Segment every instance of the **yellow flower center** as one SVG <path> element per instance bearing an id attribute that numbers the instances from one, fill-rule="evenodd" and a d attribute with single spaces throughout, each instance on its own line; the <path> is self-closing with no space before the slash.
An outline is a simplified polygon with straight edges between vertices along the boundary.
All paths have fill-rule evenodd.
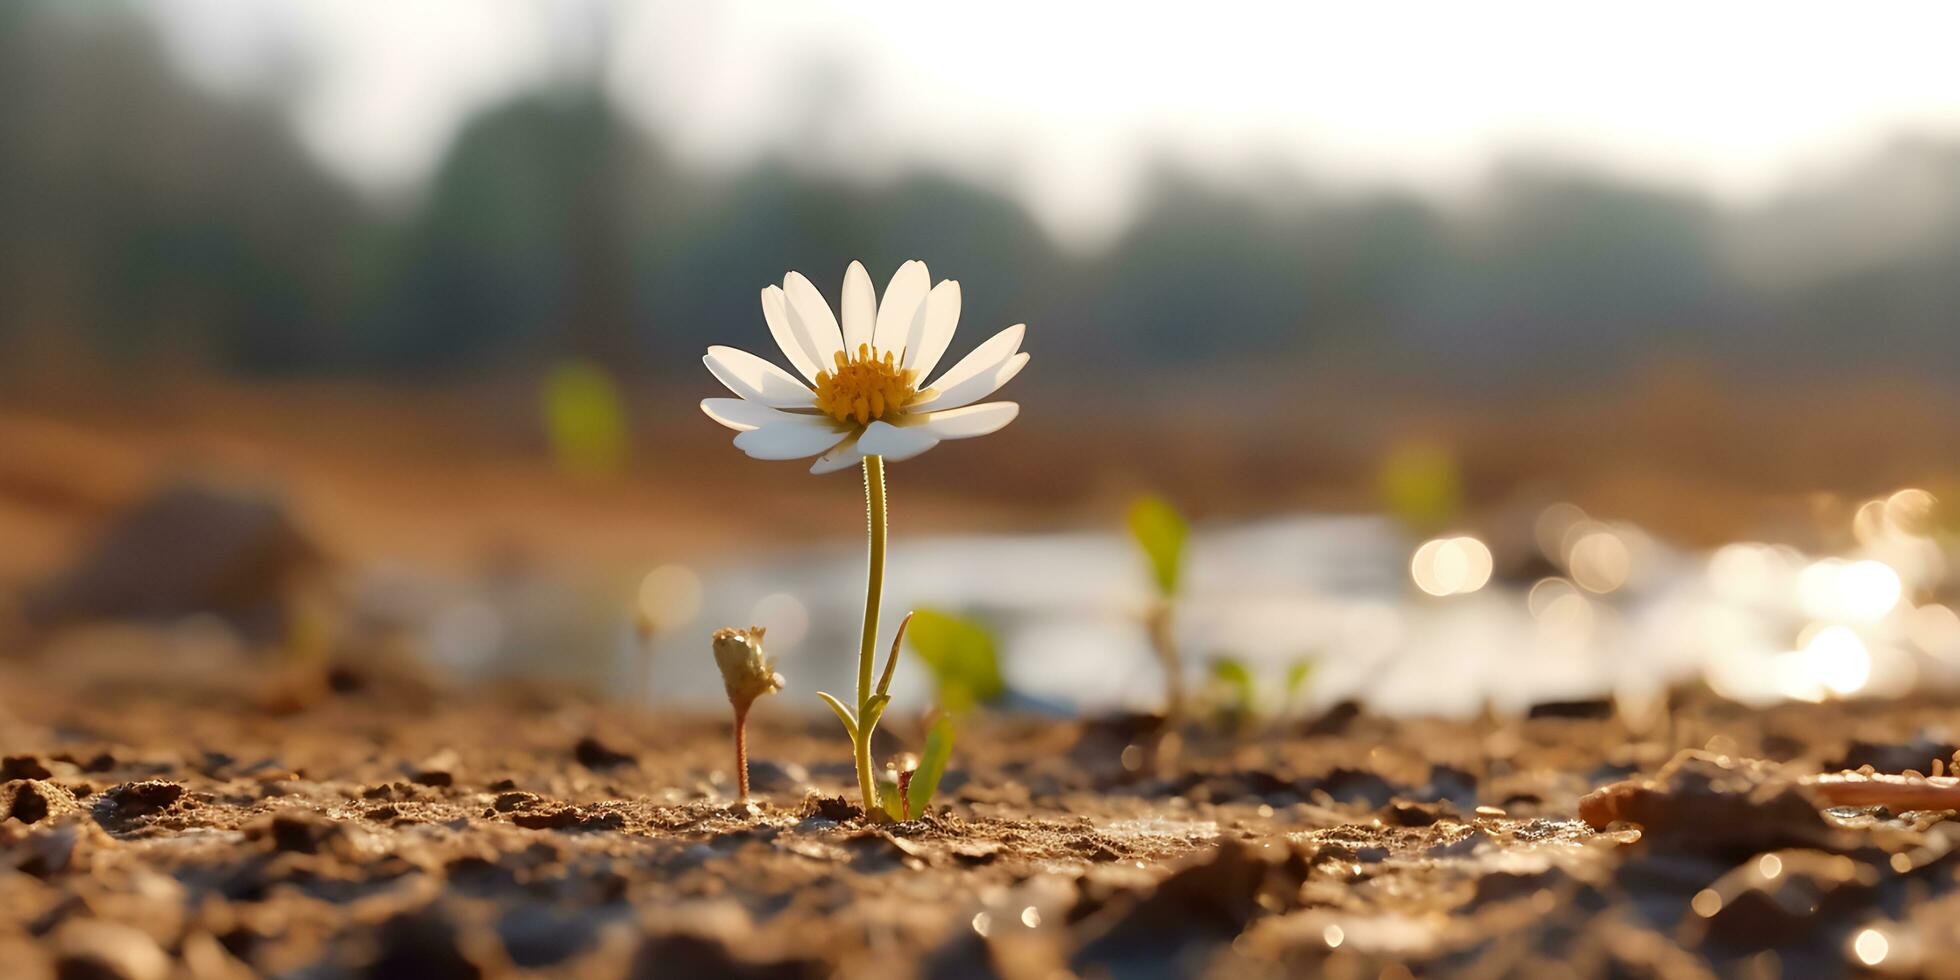
<path id="1" fill-rule="evenodd" d="M 898 413 L 918 395 L 914 385 L 916 371 L 897 367 L 894 353 L 887 351 L 880 355 L 867 344 L 860 344 L 855 356 L 847 358 L 845 351 L 838 351 L 834 357 L 835 369 L 818 372 L 815 403 L 817 408 L 839 422 L 863 425 Z"/>

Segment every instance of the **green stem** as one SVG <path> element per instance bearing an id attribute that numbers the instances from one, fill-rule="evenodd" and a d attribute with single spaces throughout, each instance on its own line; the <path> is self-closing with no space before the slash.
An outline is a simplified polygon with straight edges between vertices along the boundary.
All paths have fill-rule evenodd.
<path id="1" fill-rule="evenodd" d="M 882 457 L 873 455 L 863 460 L 869 539 L 869 551 L 866 598 L 857 685 L 857 711 L 859 719 L 864 719 L 872 693 L 872 679 L 883 583 L 888 528 L 886 491 Z M 878 803 L 871 759 L 871 727 L 862 726 L 854 744 L 856 766 L 867 820 Z"/>

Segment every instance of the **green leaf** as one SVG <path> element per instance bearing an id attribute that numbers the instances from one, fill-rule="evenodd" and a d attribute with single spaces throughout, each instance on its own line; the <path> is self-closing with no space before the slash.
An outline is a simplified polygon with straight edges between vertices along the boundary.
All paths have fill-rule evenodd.
<path id="1" fill-rule="evenodd" d="M 874 731 L 886 708 L 891 703 L 891 697 L 886 694 L 879 694 L 873 696 L 867 704 L 859 720 L 859 730 L 867 734 Z"/>
<path id="2" fill-rule="evenodd" d="M 1289 702 L 1303 690 L 1315 667 L 1315 663 L 1311 658 L 1303 657 L 1293 661 L 1288 667 L 1284 680 L 1284 688 L 1285 696 Z"/>
<path id="3" fill-rule="evenodd" d="M 619 471 L 627 456 L 629 441 L 625 410 L 621 394 L 611 375 L 595 363 L 571 358 L 555 365 L 545 380 L 542 393 L 542 406 L 547 437 L 558 465 L 567 472 L 583 476 L 602 476 Z"/>
<path id="4" fill-rule="evenodd" d="M 820 691 L 816 694 L 827 703 L 842 722 L 854 743 L 858 740 L 859 726 L 851 711 L 836 698 L 824 692 Z"/>
<path id="5" fill-rule="evenodd" d="M 1005 692 L 1005 684 L 1000 672 L 994 639 L 988 630 L 977 622 L 930 609 L 915 611 L 906 637 L 908 644 L 933 676 L 940 706 L 950 711 L 964 711 L 976 705 L 996 702 Z"/>
<path id="6" fill-rule="evenodd" d="M 907 800 L 911 813 L 915 816 L 925 815 L 947 765 L 954 740 L 954 730 L 951 716 L 942 713 L 929 732 L 919 766 L 911 776 L 907 789 Z"/>
<path id="7" fill-rule="evenodd" d="M 1382 462 L 1378 480 L 1384 509 L 1413 533 L 1427 535 L 1440 531 L 1455 521 L 1463 506 L 1462 480 L 1455 460 L 1447 450 L 1439 446 L 1416 443 L 1395 448 Z"/>
<path id="8" fill-rule="evenodd" d="M 1241 660 L 1227 655 L 1212 659 L 1210 667 L 1213 678 L 1230 693 L 1228 708 L 1236 713 L 1249 716 L 1252 712 L 1256 687 L 1253 675 Z"/>
<path id="9" fill-rule="evenodd" d="M 888 780 L 880 778 L 876 783 L 880 808 L 891 821 L 898 822 L 904 819 L 904 803 L 898 791 L 898 783 L 894 780 Z"/>
<path id="10" fill-rule="evenodd" d="M 1145 496 L 1133 501 L 1128 512 L 1129 529 L 1150 563 L 1154 580 L 1161 594 L 1167 596 L 1174 595 L 1179 588 L 1188 526 L 1184 519 L 1168 501 L 1158 496 Z"/>
<path id="11" fill-rule="evenodd" d="M 901 620 L 896 630 L 886 664 L 876 688 L 877 695 L 887 695 L 893 679 L 902 641 L 908 626 L 914 616 L 914 612 L 908 612 Z"/>

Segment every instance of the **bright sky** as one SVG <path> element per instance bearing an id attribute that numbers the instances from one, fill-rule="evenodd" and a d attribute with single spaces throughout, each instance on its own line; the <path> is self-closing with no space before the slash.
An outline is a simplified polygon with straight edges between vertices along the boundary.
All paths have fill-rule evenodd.
<path id="1" fill-rule="evenodd" d="M 1292 168 L 1338 184 L 1407 186 L 1446 194 L 1472 185 L 1496 161 L 1524 152 L 1593 164 L 1624 175 L 1690 183 L 1744 201 L 1853 160 L 1902 131 L 1960 134 L 1960 77 L 1950 53 L 1960 30 L 1960 4 L 1939 0 L 1874 4 L 1746 0 L 1589 4 L 1558 0 L 1415 3 L 1075 3 L 999 0 L 984 5 L 853 0 L 690 0 L 612 4 L 600 0 L 152 0 L 174 52 L 207 84 L 234 91 L 263 87 L 284 61 L 306 66 L 286 80 L 300 137 L 334 168 L 379 194 L 411 190 L 430 170 L 465 115 L 556 73 L 596 69 L 629 115 L 655 129 L 683 159 L 702 166 L 738 165 L 770 153 L 822 170 L 874 179 L 923 165 L 951 171 L 1015 193 L 1063 238 L 1090 243 L 1122 225 L 1153 153 L 1219 177 Z"/>

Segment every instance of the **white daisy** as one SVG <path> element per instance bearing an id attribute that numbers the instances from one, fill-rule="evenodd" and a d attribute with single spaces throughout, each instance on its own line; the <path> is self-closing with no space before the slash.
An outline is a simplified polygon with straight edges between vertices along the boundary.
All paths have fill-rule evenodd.
<path id="1" fill-rule="evenodd" d="M 1030 358 L 1019 350 L 1026 325 L 1011 326 L 986 341 L 927 386 L 917 383 L 937 366 L 953 335 L 961 306 L 960 283 L 949 279 L 932 286 L 925 263 L 914 260 L 899 267 L 879 302 L 864 266 L 852 261 L 844 277 L 841 325 L 826 300 L 802 274 L 790 272 L 781 287 L 768 286 L 760 293 L 764 315 L 772 336 L 804 382 L 761 357 L 727 346 L 710 347 L 703 361 L 716 378 L 740 398 L 705 398 L 700 406 L 711 419 L 739 432 L 733 444 L 755 459 L 792 459 L 819 456 L 810 472 L 827 473 L 852 467 L 869 455 L 895 461 L 916 456 L 942 441 L 990 434 L 1015 419 L 1019 409 L 1015 402 L 978 403 L 1012 379 Z"/>

